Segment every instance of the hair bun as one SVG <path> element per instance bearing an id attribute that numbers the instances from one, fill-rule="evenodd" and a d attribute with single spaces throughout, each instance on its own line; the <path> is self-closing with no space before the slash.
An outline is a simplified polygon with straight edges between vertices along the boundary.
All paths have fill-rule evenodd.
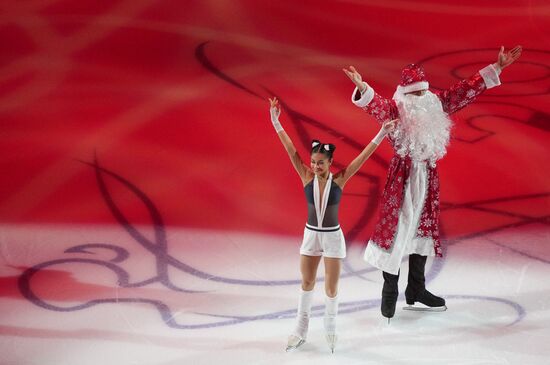
<path id="1" fill-rule="evenodd" d="M 314 139 L 316 140 L 312 140 L 311 145 L 311 153 L 321 153 L 325 154 L 330 158 L 332 158 L 333 153 L 336 148 L 337 147 L 333 144 L 327 143 L 323 143 L 318 140 Z"/>

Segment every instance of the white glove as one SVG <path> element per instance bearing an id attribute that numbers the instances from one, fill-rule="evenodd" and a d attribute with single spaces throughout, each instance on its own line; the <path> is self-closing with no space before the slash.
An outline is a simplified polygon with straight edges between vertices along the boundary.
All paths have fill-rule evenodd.
<path id="1" fill-rule="evenodd" d="M 371 142 L 377 144 L 375 145 L 380 145 L 383 140 L 387 134 L 387 132 L 383 129 L 385 128 L 381 128 L 377 135 L 373 138 Z"/>
<path id="2" fill-rule="evenodd" d="M 270 110 L 271 121 L 277 133 L 284 130 L 278 118 L 279 118 L 281 112 L 279 108 L 275 107 L 271 107 Z"/>
<path id="3" fill-rule="evenodd" d="M 395 127 L 397 120 L 393 120 L 389 121 L 386 121 L 376 136 L 372 139 L 372 143 L 374 143 L 378 145 L 381 143 L 388 133 L 392 131 Z"/>

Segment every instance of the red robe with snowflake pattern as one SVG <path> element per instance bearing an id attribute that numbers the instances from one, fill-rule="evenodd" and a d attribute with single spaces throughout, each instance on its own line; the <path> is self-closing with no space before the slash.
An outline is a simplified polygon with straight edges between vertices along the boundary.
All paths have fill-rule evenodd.
<path id="1" fill-rule="evenodd" d="M 394 243 L 398 223 L 398 219 L 404 195 L 405 183 L 409 177 L 412 162 L 410 157 L 402 157 L 395 153 L 390 163 L 388 175 L 381 200 L 381 211 L 371 240 L 382 248 L 389 250 Z M 426 197 L 416 234 L 417 237 L 432 239 L 436 256 L 442 256 L 439 231 L 440 205 L 438 167 L 432 167 L 429 163 L 427 167 L 428 183 Z M 443 111 L 450 115 L 461 109 L 470 103 L 487 88 L 484 81 L 479 72 L 468 79 L 462 80 L 448 89 L 434 92 L 442 103 Z M 386 99 L 375 93 L 373 98 L 369 104 L 363 108 L 367 112 L 373 116 L 381 123 L 390 120 L 399 118 L 398 108 L 394 100 Z M 390 142 L 395 151 L 394 142 L 390 137 Z"/>

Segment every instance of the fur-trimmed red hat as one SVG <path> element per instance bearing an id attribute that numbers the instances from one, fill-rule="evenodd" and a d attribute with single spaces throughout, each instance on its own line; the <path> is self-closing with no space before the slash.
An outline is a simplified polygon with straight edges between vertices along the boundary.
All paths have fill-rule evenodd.
<path id="1" fill-rule="evenodd" d="M 401 77 L 401 81 L 397 88 L 397 92 L 404 94 L 421 90 L 427 90 L 429 86 L 423 67 L 419 65 L 413 64 L 409 64 L 403 69 Z"/>

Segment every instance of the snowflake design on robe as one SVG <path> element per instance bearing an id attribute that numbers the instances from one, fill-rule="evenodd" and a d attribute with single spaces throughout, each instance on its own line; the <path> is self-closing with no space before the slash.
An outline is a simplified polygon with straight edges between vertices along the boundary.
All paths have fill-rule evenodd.
<path id="1" fill-rule="evenodd" d="M 381 202 L 382 208 L 371 240 L 381 247 L 387 249 L 391 249 L 397 228 L 399 212 L 402 204 L 405 185 L 409 177 L 411 166 L 410 157 L 401 157 L 396 154 L 391 160 L 387 178 L 387 182 L 383 192 Z M 428 188 L 416 236 L 433 240 L 434 248 L 437 257 L 442 255 L 439 236 L 439 217 L 440 213 L 439 194 L 439 180 L 436 166 L 428 165 Z M 477 73 L 468 79 L 463 80 L 445 90 L 435 92 L 442 104 L 443 109 L 446 113 L 451 114 L 456 112 L 473 101 L 476 97 L 486 89 L 485 84 L 480 74 Z M 395 101 L 383 97 L 375 92 L 372 101 L 362 109 L 374 117 L 381 124 L 390 119 L 399 119 L 399 113 Z M 395 150 L 394 142 L 390 137 L 389 141 Z"/>

